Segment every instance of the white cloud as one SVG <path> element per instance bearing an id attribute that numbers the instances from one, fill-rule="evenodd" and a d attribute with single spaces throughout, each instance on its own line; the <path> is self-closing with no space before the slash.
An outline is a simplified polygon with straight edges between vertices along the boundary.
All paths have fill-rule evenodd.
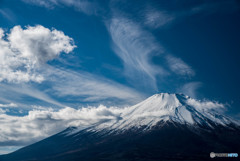
<path id="1" fill-rule="evenodd" d="M 203 110 L 210 110 L 214 109 L 215 110 L 224 109 L 225 107 L 225 105 L 217 102 L 209 101 L 201 101 L 194 99 L 190 98 L 187 100 L 187 104 L 188 104 L 196 108 L 196 109 Z"/>
<path id="2" fill-rule="evenodd" d="M 112 107 L 108 108 L 102 105 L 98 107 L 90 107 L 79 109 L 75 109 L 68 107 L 66 107 L 57 111 L 53 111 L 52 109 L 39 110 L 35 110 L 29 111 L 28 115 L 24 116 L 13 116 L 0 113 L 0 146 L 23 145 L 29 144 L 49 136 L 61 131 L 70 126 L 77 126 L 81 128 L 86 128 L 84 127 L 90 126 L 96 123 L 100 123 L 109 120 L 118 120 L 121 112 L 121 109 L 116 108 Z"/>
<path id="3" fill-rule="evenodd" d="M 18 107 L 18 105 L 14 103 L 9 103 L 11 104 L 0 104 L 0 107 Z"/>
<path id="4" fill-rule="evenodd" d="M 171 55 L 167 55 L 166 58 L 168 64 L 170 69 L 172 69 L 170 70 L 179 75 L 185 76 L 184 75 L 190 76 L 194 76 L 195 74 L 195 73 L 192 69 L 192 68 L 179 58 L 177 58 Z"/>
<path id="5" fill-rule="evenodd" d="M 61 52 L 69 53 L 70 52 L 74 49 L 73 40 L 69 37 L 67 36 L 61 31 L 54 29 L 52 31 L 42 26 L 38 25 L 33 27 L 29 26 L 25 29 L 23 29 L 19 26 L 15 26 L 11 31 L 12 32 L 8 35 L 8 39 L 10 43 L 12 49 L 15 50 L 21 54 L 21 57 L 29 59 L 35 63 L 45 63 L 48 61 L 52 60 L 57 57 L 58 57 Z"/>
<path id="6" fill-rule="evenodd" d="M 32 81 L 37 82 L 41 82 L 45 79 L 42 75 L 36 72 L 41 65 L 57 57 L 63 52 L 68 53 L 72 51 L 75 47 L 73 44 L 73 40 L 62 32 L 55 29 L 51 30 L 42 26 L 38 25 L 33 27 L 29 26 L 23 29 L 19 26 L 15 26 L 6 37 L 4 34 L 4 30 L 0 28 L 0 69 L 1 67 L 0 76 L 0 81 L 17 82 L 27 82 Z"/>

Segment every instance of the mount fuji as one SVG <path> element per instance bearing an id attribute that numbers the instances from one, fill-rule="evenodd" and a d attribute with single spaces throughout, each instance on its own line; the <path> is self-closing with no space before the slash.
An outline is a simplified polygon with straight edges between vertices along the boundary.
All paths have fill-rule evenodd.
<path id="1" fill-rule="evenodd" d="M 94 124 L 88 127 L 70 127 L 59 133 L 34 144 L 25 147 L 9 154 L 0 156 L 0 161 L 77 161 L 81 160 L 88 161 L 121 161 L 136 160 L 140 161 L 179 160 L 212 160 L 209 156 L 210 152 L 223 153 L 240 153 L 240 123 L 232 118 L 225 116 L 214 110 L 218 105 L 220 110 L 222 104 L 200 103 L 196 100 L 182 94 L 178 94 L 160 93 L 152 96 L 136 105 L 127 108 L 123 108 L 115 120 L 105 120 L 100 123 Z M 222 158 L 214 158 L 214 160 Z"/>

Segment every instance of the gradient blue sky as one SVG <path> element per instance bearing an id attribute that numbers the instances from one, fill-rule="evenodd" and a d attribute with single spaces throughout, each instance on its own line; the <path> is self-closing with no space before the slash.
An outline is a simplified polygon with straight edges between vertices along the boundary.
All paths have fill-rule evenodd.
<path id="1" fill-rule="evenodd" d="M 236 118 L 240 118 L 240 77 L 239 73 L 240 65 L 240 3 L 236 0 L 208 0 L 154 1 L 104 0 L 98 1 L 88 0 L 0 0 L 0 26 L 5 34 L 4 40 L 9 41 L 7 37 L 15 26 L 21 25 L 22 30 L 27 30 L 29 26 L 40 25 L 51 30 L 55 29 L 72 38 L 71 45 L 76 47 L 68 53 L 61 51 L 59 55 L 42 63 L 35 70 L 45 79 L 39 83 L 33 80 L 25 81 L 17 81 L 13 79 L 8 79 L 8 75 L 3 76 L 0 72 L 0 111 L 7 115 L 22 116 L 27 115 L 29 111 L 36 109 L 49 108 L 56 110 L 69 106 L 76 109 L 85 106 L 93 106 L 101 104 L 108 106 L 119 106 L 132 105 L 156 93 L 164 92 L 175 93 L 183 93 L 197 99 L 204 99 L 219 102 L 226 106 L 226 113 Z M 3 143 L 0 145 L 16 146 L 16 143 Z M 21 71 L 21 67 L 14 69 Z M 35 51 L 35 47 L 30 51 Z"/>

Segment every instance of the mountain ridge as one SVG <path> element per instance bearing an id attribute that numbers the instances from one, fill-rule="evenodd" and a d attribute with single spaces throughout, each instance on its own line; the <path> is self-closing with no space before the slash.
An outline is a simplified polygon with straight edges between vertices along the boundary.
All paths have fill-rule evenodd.
<path id="1" fill-rule="evenodd" d="M 191 104 L 188 103 L 193 100 L 196 102 L 196 100 L 182 94 L 159 93 L 161 94 L 156 94 L 137 104 L 133 106 L 124 109 L 119 116 L 119 119 L 115 120 L 112 120 L 104 122 L 99 125 L 95 126 L 95 130 L 100 130 L 110 128 L 108 129 L 124 130 L 135 127 L 147 126 L 149 127 L 154 126 L 160 121 L 170 121 L 177 122 L 182 124 L 186 124 L 202 126 L 207 126 L 212 129 L 214 125 L 220 125 L 227 126 L 231 124 L 236 124 L 236 126 L 240 126 L 238 122 L 232 119 L 221 114 L 214 110 L 202 109 L 197 109 Z"/>
<path id="2" fill-rule="evenodd" d="M 153 161 L 164 160 L 168 161 L 183 160 L 210 160 L 209 156 L 210 152 L 240 152 L 240 127 L 237 122 L 212 110 L 202 109 L 198 107 L 194 107 L 191 102 L 193 98 L 180 94 L 173 94 L 165 93 L 154 95 L 136 105 L 126 108 L 118 115 L 116 120 L 108 120 L 91 126 L 86 128 L 70 127 L 59 133 L 43 140 L 18 150 L 10 154 L 0 156 L 0 161 L 50 161 L 54 160 L 63 161 L 77 161 L 81 160 L 88 161 L 121 161 L 126 160 Z M 192 120 L 188 118 L 192 116 Z"/>

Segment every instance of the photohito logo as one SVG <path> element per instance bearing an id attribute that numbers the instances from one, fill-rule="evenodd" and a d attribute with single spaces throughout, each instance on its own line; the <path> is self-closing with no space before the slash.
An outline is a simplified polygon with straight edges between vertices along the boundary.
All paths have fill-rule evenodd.
<path id="1" fill-rule="evenodd" d="M 217 153 L 211 152 L 210 155 L 211 158 L 218 157 L 238 157 L 238 153 Z"/>

